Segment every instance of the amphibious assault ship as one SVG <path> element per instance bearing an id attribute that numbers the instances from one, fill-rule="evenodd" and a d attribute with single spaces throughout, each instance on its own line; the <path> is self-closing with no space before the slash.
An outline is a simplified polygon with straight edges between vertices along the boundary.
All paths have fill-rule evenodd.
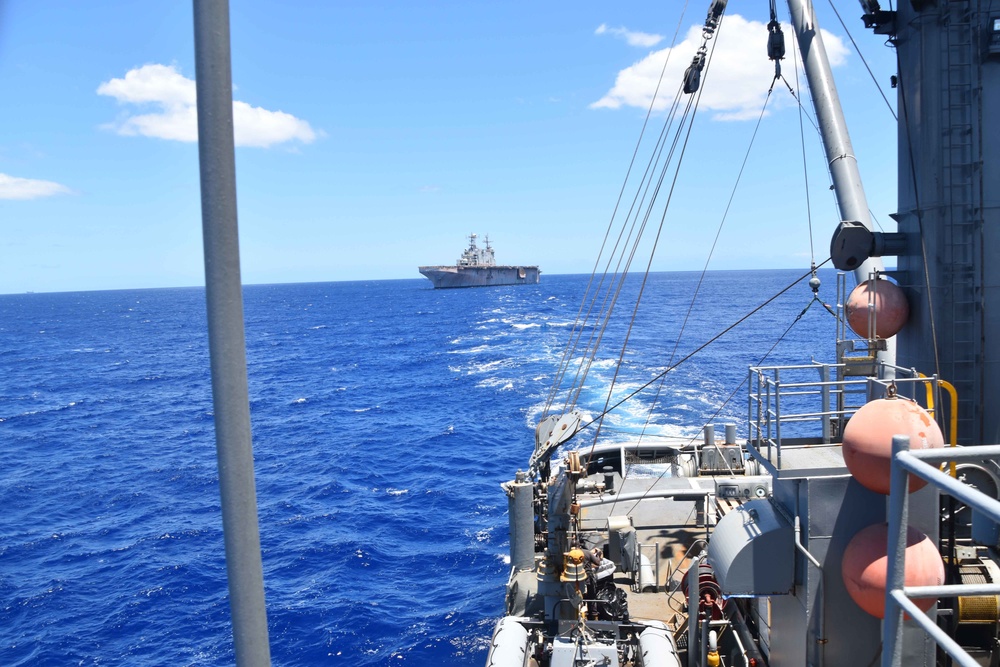
<path id="1" fill-rule="evenodd" d="M 1000 481 L 1000 372 L 1000 200 L 991 184 L 1000 183 L 1000 134 L 990 128 L 1000 113 L 1000 8 L 975 0 L 902 0 L 885 11 L 876 0 L 861 0 L 864 24 L 896 50 L 898 71 L 884 73 L 898 93 L 898 232 L 875 231 L 811 1 L 788 0 L 791 22 L 810 91 L 795 98 L 812 100 L 839 211 L 830 254 L 838 274 L 836 340 L 827 341 L 834 364 L 805 359 L 798 366 L 756 366 L 746 375 L 746 421 L 740 424 L 692 423 L 689 438 L 633 436 L 630 443 L 605 437 L 614 424 L 604 418 L 621 404 L 676 377 L 673 358 L 655 378 L 629 379 L 625 344 L 614 351 L 618 367 L 600 415 L 591 418 L 577 404 L 591 364 L 608 358 L 597 353 L 624 276 L 618 271 L 594 277 L 574 328 L 535 433 L 534 449 L 525 468 L 502 486 L 509 499 L 510 565 L 505 611 L 493 634 L 486 663 L 489 667 L 661 666 L 818 667 L 1000 664 Z M 701 45 L 679 85 L 664 83 L 660 89 L 678 92 L 641 184 L 634 188 L 636 218 L 650 218 L 645 193 L 681 162 L 669 147 L 685 146 L 707 72 L 727 1 L 713 0 L 702 30 Z M 773 0 L 764 46 L 780 81 L 785 45 Z M 817 263 L 801 276 L 818 295 Z M 652 422 L 657 398 L 644 398 Z M 643 386 L 622 398 L 628 381 Z M 881 257 L 892 257 L 895 269 L 885 270 Z"/>
<path id="2" fill-rule="evenodd" d="M 420 266 L 419 271 L 433 283 L 434 288 L 451 288 L 529 284 L 538 284 L 540 272 L 538 266 L 521 266 L 499 265 L 495 263 L 494 251 L 489 241 L 489 237 L 485 236 L 485 247 L 479 248 L 476 243 L 477 234 L 469 235 L 469 244 L 454 266 Z"/>

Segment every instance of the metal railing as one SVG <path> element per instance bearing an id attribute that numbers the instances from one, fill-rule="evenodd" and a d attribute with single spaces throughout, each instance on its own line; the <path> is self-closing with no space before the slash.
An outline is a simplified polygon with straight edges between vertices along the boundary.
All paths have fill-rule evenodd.
<path id="1" fill-rule="evenodd" d="M 910 599 L 1000 594 L 1000 584 L 959 584 L 935 586 L 905 586 L 905 560 L 910 474 L 916 475 L 969 506 L 994 522 L 1000 525 L 1000 501 L 950 476 L 937 467 L 942 463 L 966 460 L 1000 459 L 1000 445 L 910 451 L 908 436 L 893 436 L 888 521 L 888 562 L 883 639 L 882 667 L 900 667 L 902 662 L 903 613 L 907 614 L 961 667 L 978 667 L 979 663 Z"/>
<path id="2" fill-rule="evenodd" d="M 749 368 L 748 417 L 748 443 L 765 458 L 781 468 L 781 446 L 832 444 L 837 442 L 847 420 L 866 402 L 887 395 L 892 387 L 897 394 L 917 401 L 933 413 L 939 390 L 937 378 L 923 376 L 909 369 L 886 366 L 881 368 L 893 371 L 894 378 L 838 378 L 842 365 L 815 362 L 808 365 L 756 367 Z"/>

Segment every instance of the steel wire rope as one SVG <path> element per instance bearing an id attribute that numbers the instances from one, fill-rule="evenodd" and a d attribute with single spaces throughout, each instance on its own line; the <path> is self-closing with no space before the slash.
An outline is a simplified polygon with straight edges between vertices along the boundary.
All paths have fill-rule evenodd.
<path id="1" fill-rule="evenodd" d="M 717 231 L 688 308 L 668 360 L 668 366 L 672 363 L 699 293 L 732 204 L 752 149 L 775 84 L 780 78 L 788 88 L 793 98 L 797 100 L 788 82 L 784 80 L 776 63 L 775 75 L 772 79 L 753 133 Z M 666 374 L 661 379 L 651 403 L 642 429 L 639 435 L 638 442 L 642 441 L 651 420 L 666 380 Z M 776 21 L 777 14 L 775 0 L 771 0 L 770 9 L 772 22 Z M 815 266 L 814 255 L 812 251 L 812 232 L 810 219 L 810 247 L 812 259 L 812 265 Z M 800 134 L 802 133 L 801 126 L 801 105 L 798 105 L 800 110 Z"/>
<path id="2" fill-rule="evenodd" d="M 815 258 L 811 218 L 811 206 L 808 189 L 808 173 L 806 164 L 804 130 L 802 118 L 805 111 L 789 83 L 785 80 L 776 63 L 775 74 L 770 85 L 750 142 L 721 222 L 687 312 L 668 361 L 668 365 L 672 362 L 699 292 L 736 192 L 763 118 L 775 84 L 778 80 L 782 81 L 797 104 L 799 112 L 800 134 L 803 156 L 803 166 L 805 177 L 806 202 L 810 248 L 811 265 L 815 271 Z M 640 442 L 645 434 L 665 381 L 666 375 L 661 380 L 650 406 L 646 421 L 639 437 Z M 770 16 L 773 23 L 777 20 L 776 1 L 770 0 Z M 799 88 L 798 73 L 798 59 L 793 55 L 796 74 L 796 88 Z M 810 117 L 810 121 L 818 133 L 818 129 Z"/>
<path id="3" fill-rule="evenodd" d="M 772 80 L 760 113 L 735 182 L 704 266 L 693 294 L 687 311 L 683 320 L 668 361 L 668 366 L 672 363 L 692 312 L 722 231 L 726 221 L 744 172 L 758 132 L 774 87 L 777 77 Z M 651 421 L 653 413 L 658 402 L 666 379 L 665 375 L 660 381 L 650 406 L 645 423 L 637 441 L 641 442 Z"/>
<path id="4" fill-rule="evenodd" d="M 761 366 L 764 362 L 784 339 L 795 325 L 799 322 L 813 304 L 820 300 L 815 295 L 769 349 L 754 365 L 756 367 Z M 703 432 L 705 427 L 715 421 L 746 383 L 748 378 L 744 377 L 717 409 L 710 418 L 705 421 L 699 431 Z M 687 444 L 682 446 L 681 449 L 692 446 L 699 436 L 695 435 L 688 438 Z M 727 459 L 723 458 L 726 468 L 731 474 L 735 474 Z M 820 301 L 827 311 L 836 316 L 830 309 L 828 305 Z M 655 486 L 659 479 L 650 484 L 650 490 Z M 824 265 L 831 260 L 829 258 L 815 268 Z M 661 388 L 665 378 L 659 383 Z M 664 475 L 659 477 L 662 479 Z"/>
<path id="5" fill-rule="evenodd" d="M 645 196 L 640 201 L 638 193 L 644 190 L 648 192 L 652 168 L 659 163 L 668 130 L 672 127 L 681 95 L 679 87 L 671 110 L 669 119 L 665 124 L 657 141 L 654 156 L 649 162 L 641 180 L 632 204 L 613 251 L 610 255 L 605 270 L 606 275 L 611 269 L 611 263 L 616 255 L 620 258 L 615 269 L 615 276 L 621 281 L 627 276 L 622 276 L 622 262 L 625 256 L 625 248 L 619 256 L 618 249 L 622 244 L 622 236 L 634 212 L 636 216 L 625 240 L 626 247 L 631 239 L 638 216 L 636 209 L 637 202 L 644 200 Z M 594 360 L 596 353 L 595 335 L 603 336 L 603 332 L 609 322 L 617 298 L 611 295 L 620 293 L 622 285 L 615 286 L 615 280 L 611 281 L 605 295 L 598 320 L 603 320 L 603 324 L 592 332 L 586 348 L 586 353 L 584 357 L 589 359 L 578 367 L 577 376 L 574 383 L 568 393 L 566 406 L 576 401 L 582 388 L 583 380 L 586 376 Z M 599 295 L 595 292 L 594 299 L 594 305 Z M 588 318 L 593 309 L 593 304 L 588 314 Z M 576 396 L 573 395 L 573 388 L 576 388 Z"/>
<path id="6" fill-rule="evenodd" d="M 564 411 L 571 404 L 576 404 L 590 369 L 595 359 L 601 341 L 609 323 L 619 295 L 627 277 L 630 262 L 627 263 L 623 274 L 622 263 L 625 257 L 626 248 L 631 240 L 639 215 L 637 204 L 646 199 L 644 194 L 641 200 L 638 195 L 644 190 L 648 193 L 649 184 L 652 183 L 651 172 L 661 158 L 668 128 L 672 127 L 680 97 L 679 92 L 672 106 L 670 119 L 665 125 L 657 142 L 654 155 L 649 162 L 619 236 L 618 240 L 605 268 L 605 275 L 607 275 L 614 257 L 619 258 L 606 293 L 597 319 L 603 323 L 593 331 L 585 349 L 584 359 L 577 370 L 577 375 L 568 394 Z M 621 240 L 626 228 L 630 229 L 623 245 Z M 618 252 L 619 244 L 623 246 L 619 256 Z M 632 225 L 628 227 L 628 220 L 632 220 Z M 595 292 L 595 304 L 597 296 Z"/>
<path id="7" fill-rule="evenodd" d="M 815 275 L 816 268 L 811 213 L 811 204 L 808 189 L 808 175 L 804 131 L 803 116 L 809 117 L 788 81 L 783 78 L 776 64 L 775 75 L 769 88 L 750 143 L 717 233 L 688 310 L 668 362 L 668 367 L 673 359 L 702 283 L 737 188 L 776 82 L 780 79 L 784 83 L 792 97 L 796 101 L 799 113 L 800 140 L 802 151 L 811 264 L 811 274 Z M 649 425 L 666 379 L 666 372 L 660 379 L 656 393 L 653 398 L 642 430 L 639 436 L 640 443 Z M 814 297 L 758 363 L 762 363 L 769 355 L 818 298 L 814 288 Z M 745 383 L 745 378 L 723 403 L 716 412 L 705 424 L 712 423 Z M 796 88 L 799 88 L 797 48 L 793 56 L 796 75 Z M 774 0 L 771 0 L 771 20 L 776 22 L 776 9 Z M 828 312 L 835 315 L 827 304 L 820 302 Z M 810 117 L 810 122 L 818 134 L 819 130 Z M 726 467 L 732 473 L 728 460 L 724 460 Z M 696 438 L 692 438 L 687 445 L 690 446 Z M 649 486 L 654 488 L 659 479 Z M 599 423 L 598 434 L 601 427 Z"/>
<path id="8" fill-rule="evenodd" d="M 626 275 L 622 275 L 622 263 L 625 257 L 626 248 L 631 241 L 638 218 L 637 204 L 644 200 L 645 196 L 640 200 L 639 195 L 645 185 L 648 193 L 648 183 L 652 182 L 651 173 L 662 155 L 666 132 L 673 124 L 673 120 L 676 116 L 677 102 L 671 108 L 671 118 L 669 123 L 665 125 L 657 141 L 654 157 L 649 161 L 618 237 L 613 253 L 605 267 L 605 276 L 611 269 L 611 261 L 618 256 L 618 263 L 611 274 L 615 277 L 610 280 L 599 314 L 603 323 L 596 331 L 599 340 L 594 341 L 595 332 L 591 332 L 591 338 L 586 347 L 589 359 L 578 371 L 577 394 L 571 399 L 574 403 L 579 396 L 579 392 L 596 355 L 601 340 L 609 322 L 624 280 L 627 276 L 627 264 Z M 627 228 L 629 230 L 623 244 L 622 238 Z M 622 246 L 621 254 L 617 254 L 619 246 Z M 633 221 L 630 226 L 628 220 Z M 582 370 L 582 379 L 579 378 Z"/>
<path id="9" fill-rule="evenodd" d="M 601 414 L 597 429 L 596 429 L 591 448 L 591 456 L 597 443 L 603 423 L 603 417 L 609 412 L 608 405 L 613 395 L 614 390 L 621 367 L 624 361 L 624 357 L 633 326 L 638 312 L 639 305 L 647 283 L 649 273 L 656 248 L 663 230 L 670 203 L 673 197 L 680 171 L 680 169 L 690 136 L 700 99 L 704 89 L 703 86 L 699 86 L 698 92 L 693 101 L 695 111 L 691 118 L 688 122 L 688 126 L 681 152 L 681 155 L 675 167 L 674 175 L 655 239 L 649 257 L 646 268 L 627 331 L 611 383 L 609 387 L 608 394 L 605 405 L 605 411 Z M 666 171 L 672 159 L 673 152 L 676 150 L 676 143 L 679 138 L 680 127 L 671 148 L 671 154 L 664 166 L 654 195 L 650 202 L 643 224 L 642 230 L 647 223 L 660 188 L 666 175 Z M 717 36 L 721 31 L 721 20 L 716 28 L 714 35 L 705 35 L 705 40 L 702 49 L 710 39 Z M 712 45 L 712 50 L 708 57 L 706 64 L 706 72 L 709 71 L 709 67 L 715 47 L 718 43 L 717 38 Z M 684 115 L 685 120 L 689 116 L 692 105 L 692 99 L 689 98 L 689 103 Z M 712 245 L 712 253 L 717 244 L 724 218 L 719 230 Z M 639 238 L 638 237 L 629 260 L 630 265 L 638 245 Z M 735 194 L 735 187 L 733 194 L 730 198 L 727 208 L 727 213 L 732 202 L 732 199 Z M 648 425 L 649 417 L 643 428 L 643 434 Z M 774 79 L 772 80 L 772 86 L 768 93 L 768 98 L 773 88 Z M 676 344 L 671 358 L 672 359 L 676 352 Z M 650 410 L 651 412 L 655 404 L 655 398 Z M 707 269 L 707 265 L 702 274 L 702 280 L 704 277 L 704 273 Z M 697 293 L 697 289 L 693 299 L 696 299 Z M 623 468 L 623 479 L 626 474 Z M 683 129 L 684 120 L 680 124 Z M 743 165 L 745 167 L 746 159 L 745 157 Z M 664 379 L 661 379 L 661 386 Z M 659 396 L 659 389 L 656 395 Z M 705 78 L 707 82 L 707 73 Z M 758 120 L 758 129 L 760 121 Z M 698 282 L 700 287 L 701 281 Z M 709 260 L 711 256 L 710 251 Z M 763 109 L 761 115 L 763 115 Z"/>
<path id="10" fill-rule="evenodd" d="M 680 359 L 670 367 L 655 376 L 638 388 L 624 397 L 616 403 L 607 408 L 606 412 L 610 412 L 643 391 L 665 375 L 693 357 L 741 324 L 812 274 L 810 270 L 754 308 L 733 323 Z M 580 430 L 588 427 L 597 421 L 596 417 L 580 427 Z"/>
<path id="11" fill-rule="evenodd" d="M 698 89 L 697 94 L 689 98 L 684 117 L 687 121 L 687 129 L 674 172 L 670 187 L 643 277 L 612 379 L 608 391 L 604 409 L 598 418 L 598 423 L 591 447 L 591 456 L 596 446 L 605 417 L 610 411 L 608 407 L 612 397 L 640 304 L 647 282 L 653 259 L 662 232 L 677 183 L 703 91 L 719 36 L 721 32 L 722 23 L 721 16 L 713 34 L 703 33 L 704 40 L 702 49 L 714 38 L 705 63 L 705 73 L 704 80 Z M 650 203 L 643 226 L 645 226 L 666 175 L 671 159 L 669 158 L 664 164 L 658 184 Z M 671 158 L 676 146 L 684 123 L 683 118 L 671 150 Z M 620 401 L 616 406 L 621 405 Z"/>
<path id="12" fill-rule="evenodd" d="M 920 202 L 919 186 L 917 180 L 911 129 L 904 85 L 904 77 L 900 68 L 898 48 L 896 49 L 897 71 L 899 75 L 898 84 L 900 88 L 900 96 L 904 126 L 906 133 L 907 155 L 910 167 L 915 209 L 914 213 L 917 220 L 922 258 L 924 266 L 924 278 L 931 332 L 935 369 L 935 374 L 941 378 L 940 360 L 939 355 L 935 313 L 933 308 L 926 243 L 924 233 L 922 210 Z"/>
<path id="13" fill-rule="evenodd" d="M 688 360 L 762 309 L 813 273 L 809 272 L 804 274 L 711 339 L 698 348 L 681 359 L 677 363 L 636 390 L 610 409 L 615 409 L 622 403 L 640 392 L 684 362 Z M 757 364 L 758 366 L 765 360 L 812 305 L 812 300 L 789 326 Z M 649 486 L 640 498 L 634 501 L 632 508 L 644 499 L 666 475 L 665 470 Z M 733 391 L 723 404 L 706 424 L 711 423 L 745 383 L 745 378 Z M 698 437 L 693 435 L 686 446 L 690 446 Z M 613 504 L 610 512 L 614 512 L 618 502 L 617 498 Z M 593 421 L 580 427 L 580 430 L 589 426 Z M 827 258 L 819 266 L 824 265 L 831 260 Z M 622 476 L 624 480 L 626 474 L 623 464 Z"/>
<path id="14" fill-rule="evenodd" d="M 761 366 L 771 354 L 784 339 L 795 325 L 799 322 L 809 309 L 818 300 L 815 296 L 796 317 L 792 322 L 763 356 L 756 362 L 755 366 Z M 742 388 L 747 381 L 746 376 L 720 406 L 710 419 L 705 422 L 705 425 L 712 424 L 722 411 Z M 826 258 L 817 268 L 821 267 L 830 261 L 830 258 Z M 688 447 L 698 438 L 696 436 L 689 439 Z M 835 314 L 828 310 L 831 314 Z"/>
<path id="15" fill-rule="evenodd" d="M 804 183 L 804 190 L 806 201 L 806 208 L 809 239 L 811 265 L 815 273 L 815 258 L 811 211 L 811 200 L 809 192 L 808 166 L 803 119 L 803 108 L 800 103 L 798 110 L 803 173 Z M 796 89 L 800 89 L 799 72 L 799 58 L 793 57 L 796 85 Z M 797 41 L 793 52 L 798 55 Z"/>
<path id="16" fill-rule="evenodd" d="M 608 275 L 608 269 L 615 256 L 617 256 L 618 248 L 622 241 L 622 236 L 627 226 L 627 221 L 631 218 L 631 214 L 635 204 L 634 198 L 632 206 L 626 216 L 626 220 L 622 226 L 613 248 L 608 254 L 608 260 L 597 287 L 594 290 L 590 306 L 585 317 L 580 321 L 580 315 L 587 303 L 587 299 L 590 294 L 590 290 L 595 276 L 608 239 L 613 228 L 614 219 L 617 215 L 621 200 L 622 195 L 626 187 L 634 164 L 635 152 L 626 175 L 626 179 L 622 186 L 608 229 L 593 271 L 578 312 L 577 319 L 574 323 L 574 327 L 564 353 L 563 359 L 560 365 L 562 370 L 558 376 L 557 381 L 550 390 L 550 396 L 547 407 L 549 407 L 561 381 L 564 374 L 570 363 L 571 356 L 576 350 L 586 324 L 590 321 L 593 310 L 602 292 L 604 282 Z M 645 178 L 649 171 L 651 165 L 647 164 L 646 173 L 644 174 L 641 182 L 645 182 Z M 640 144 L 645 130 L 646 124 L 644 123 L 642 132 L 639 139 Z M 665 129 L 661 131 L 657 146 L 662 139 Z M 606 302 L 606 297 L 605 302 L 598 314 L 603 313 Z M 635 151 L 637 154 L 639 148 L 639 144 L 637 144 Z M 573 334 L 577 334 L 575 340 Z M 658 82 L 657 90 L 660 88 Z M 589 350 L 589 345 L 585 349 Z M 672 115 L 668 118 L 672 119 Z"/>
<path id="17" fill-rule="evenodd" d="M 634 150 L 614 208 L 600 249 L 586 289 L 565 349 L 557 371 L 557 376 L 552 384 L 541 417 L 546 417 L 560 386 L 575 348 L 573 341 L 573 334 L 579 324 L 583 327 L 589 319 L 590 310 L 581 323 L 580 316 L 586 304 L 594 278 L 613 226 L 621 200 L 628 183 L 648 122 L 650 118 L 674 48 L 688 7 L 688 0 L 685 0 L 676 28 L 655 88 Z M 607 274 L 602 275 L 601 281 L 595 291 L 599 291 Z"/>
<path id="18" fill-rule="evenodd" d="M 594 341 L 594 334 L 592 333 L 590 341 L 587 348 L 590 352 L 588 360 L 583 364 L 577 375 L 577 381 L 574 385 L 576 388 L 575 395 L 571 389 L 570 394 L 567 400 L 567 405 L 572 402 L 575 403 L 578 399 L 584 385 L 586 377 L 595 359 L 598 348 L 603 339 L 604 333 L 610 320 L 610 316 L 620 294 L 635 254 L 638 243 L 641 238 L 648 220 L 657 193 L 665 175 L 667 167 L 672 160 L 673 153 L 676 149 L 676 143 L 677 139 L 675 138 L 671 151 L 658 183 L 656 192 L 650 203 L 650 207 L 645 217 L 626 265 L 625 272 L 618 272 L 619 277 L 616 289 L 613 284 L 609 289 L 605 299 L 605 305 L 607 308 L 602 307 L 602 311 L 605 315 L 604 322 L 600 328 L 596 343 Z M 716 29 L 709 32 L 703 31 L 704 42 L 702 49 L 719 31 L 717 26 Z M 613 289 L 614 295 L 612 298 L 611 305 L 607 306 L 607 295 L 611 294 Z M 621 269 L 621 262 L 624 257 L 624 248 L 623 253 L 620 257 L 617 269 Z M 659 144 L 659 150 L 662 151 L 662 144 Z M 713 54 L 715 46 L 717 41 L 713 43 Z M 631 230 L 627 240 L 631 239 Z M 634 230 L 635 221 L 633 221 L 632 229 Z M 648 192 L 650 180 L 646 187 Z M 685 117 L 689 111 L 686 110 Z M 618 368 L 616 366 L 616 377 Z M 690 102 L 687 108 L 690 109 Z M 610 268 L 610 259 L 608 265 Z M 679 137 L 678 133 L 675 137 Z M 683 120 L 681 124 L 683 127 Z"/>
<path id="19" fill-rule="evenodd" d="M 623 248 L 615 272 L 616 277 L 609 289 L 606 299 L 610 297 L 611 302 L 604 312 L 604 320 L 597 333 L 596 341 L 592 339 L 593 345 L 590 349 L 590 355 L 582 367 L 582 377 L 576 387 L 576 394 L 573 398 L 573 403 L 577 401 L 604 337 L 615 307 L 627 280 L 632 263 L 635 257 L 669 166 L 673 159 L 685 121 L 690 113 L 692 101 L 689 99 L 678 130 L 675 134 L 655 187 L 650 198 L 638 230 L 633 241 L 632 234 L 639 219 L 640 211 L 636 211 L 627 241 L 631 241 L 631 249 Z M 645 193 L 640 201 L 645 201 L 652 182 L 651 178 L 646 184 Z M 657 154 L 655 164 L 659 163 L 663 148 L 662 143 Z M 628 255 L 626 260 L 626 250 Z"/>
<path id="20" fill-rule="evenodd" d="M 864 65 L 881 96 L 894 119 L 898 122 L 898 117 L 868 64 L 865 58 L 844 21 L 834 5 L 833 1 L 829 0 L 830 6 L 849 38 L 856 52 Z"/>

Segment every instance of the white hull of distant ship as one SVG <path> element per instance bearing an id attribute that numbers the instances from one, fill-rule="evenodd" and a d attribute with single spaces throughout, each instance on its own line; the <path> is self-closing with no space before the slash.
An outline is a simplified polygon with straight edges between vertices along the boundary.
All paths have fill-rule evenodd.
<path id="1" fill-rule="evenodd" d="M 542 415 L 528 468 L 503 486 L 509 498 L 511 565 L 505 612 L 492 637 L 487 665 L 533 667 L 728 665 L 813 666 L 998 664 L 999 599 L 997 465 L 1000 406 L 1000 200 L 983 185 L 1000 182 L 1000 135 L 991 125 L 1000 114 L 1000 20 L 973 0 L 907 0 L 884 12 L 874 0 L 862 0 L 865 23 L 898 49 L 899 171 L 898 233 L 874 233 L 812 8 L 807 0 L 788 0 L 842 216 L 830 250 L 838 270 L 852 270 L 861 288 L 872 277 L 860 323 L 847 326 L 852 305 L 842 273 L 838 279 L 837 363 L 751 369 L 745 437 L 737 441 L 735 425 L 717 434 L 710 423 L 696 444 L 643 441 L 635 445 L 588 443 L 575 452 L 564 444 L 581 428 L 581 415 L 571 407 Z M 902 405 L 922 419 L 908 445 L 932 444 L 936 432 L 955 447 L 902 454 L 907 423 L 891 422 L 872 451 L 865 449 L 888 418 L 863 419 L 871 406 Z M 880 305 L 893 293 L 902 294 L 910 314 L 887 333 L 878 328 L 894 317 Z M 898 462 L 908 460 L 932 483 L 908 496 L 898 491 L 908 477 Z M 940 465 L 911 462 L 927 453 L 952 457 L 951 476 L 940 479 Z M 721 22 L 726 2 L 714 1 L 703 33 L 706 43 Z M 704 48 L 684 77 L 687 93 L 698 89 Z M 904 624 L 901 607 L 909 597 L 919 604 Z M 896 256 L 896 271 L 883 272 L 880 255 Z M 769 55 L 777 48 L 773 1 Z M 912 565 L 922 565 L 926 579 L 910 581 Z"/>

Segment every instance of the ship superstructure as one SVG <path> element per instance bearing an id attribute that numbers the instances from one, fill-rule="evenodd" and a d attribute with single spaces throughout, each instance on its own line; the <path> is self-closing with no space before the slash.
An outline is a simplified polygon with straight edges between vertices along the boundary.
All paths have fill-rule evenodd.
<path id="1" fill-rule="evenodd" d="M 574 383 L 565 404 L 551 399 L 535 430 L 535 447 L 526 468 L 503 486 L 509 500 L 511 566 L 505 612 L 492 637 L 488 666 L 576 667 L 581 665 L 714 666 L 997 665 L 1000 661 L 1000 477 L 1000 415 L 997 377 L 1000 295 L 993 273 L 1000 264 L 1000 203 L 987 184 L 1000 182 L 1000 134 L 988 130 L 1000 107 L 1000 15 L 971 0 L 904 2 L 886 11 L 874 0 L 861 0 L 865 24 L 898 50 L 899 184 L 898 232 L 874 232 L 812 4 L 807 0 L 788 0 L 793 25 L 842 216 L 830 246 L 838 283 L 836 362 L 749 368 L 745 424 L 701 424 L 699 442 L 639 438 L 633 443 L 605 443 L 599 438 L 603 415 L 592 418 L 573 408 Z M 684 76 L 683 93 L 696 96 L 727 2 L 713 0 L 702 32 L 704 42 Z M 780 61 L 785 49 L 772 1 L 768 56 Z M 588 340 L 581 323 L 567 349 Z M 561 368 L 552 396 L 573 374 Z M 574 448 L 568 442 L 590 432 L 593 440 Z M 885 270 L 881 256 L 891 257 L 897 269 Z"/>

